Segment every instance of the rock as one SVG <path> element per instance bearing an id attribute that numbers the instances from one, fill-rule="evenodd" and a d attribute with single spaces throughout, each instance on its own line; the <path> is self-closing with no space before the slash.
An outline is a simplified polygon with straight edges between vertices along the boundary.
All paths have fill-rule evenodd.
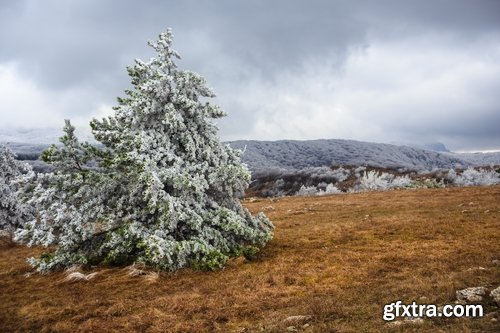
<path id="1" fill-rule="evenodd" d="M 405 320 L 399 320 L 393 321 L 387 324 L 389 326 L 395 326 L 410 325 L 419 325 L 424 323 L 424 320 L 421 318 L 407 317 L 403 319 Z"/>
<path id="2" fill-rule="evenodd" d="M 480 302 L 483 300 L 483 296 L 485 296 L 488 290 L 484 287 L 470 287 L 472 288 L 468 288 L 461 290 L 456 291 L 456 296 L 458 301 L 467 302 Z"/>
<path id="3" fill-rule="evenodd" d="M 71 273 L 67 275 L 65 279 L 62 281 L 67 282 L 86 281 L 88 281 L 94 278 L 97 274 L 97 272 L 91 273 L 86 275 L 82 273 L 78 272 L 71 272 Z"/>
<path id="4" fill-rule="evenodd" d="M 395 327 L 396 326 L 400 326 L 404 324 L 404 322 L 400 320 L 396 320 L 398 321 L 393 321 L 386 324 L 389 326 Z"/>
<path id="5" fill-rule="evenodd" d="M 409 318 L 405 318 L 405 321 L 410 324 L 414 324 L 419 325 L 424 323 L 424 320 L 422 318 L 418 318 L 408 317 Z"/>
<path id="6" fill-rule="evenodd" d="M 497 287 L 497 288 L 491 291 L 490 293 L 490 297 L 496 302 L 499 307 L 500 305 L 500 287 Z"/>
<path id="7" fill-rule="evenodd" d="M 493 261 L 492 259 L 492 264 L 495 265 L 500 266 L 500 260 L 494 259 Z"/>
<path id="8" fill-rule="evenodd" d="M 466 270 L 468 271 L 483 271 L 488 269 L 485 268 L 480 266 L 478 267 L 473 267 Z"/>
<path id="9" fill-rule="evenodd" d="M 296 324 L 301 325 L 306 323 L 312 319 L 312 316 L 308 315 L 295 315 L 297 316 L 292 316 L 288 317 L 282 321 L 286 324 Z"/>

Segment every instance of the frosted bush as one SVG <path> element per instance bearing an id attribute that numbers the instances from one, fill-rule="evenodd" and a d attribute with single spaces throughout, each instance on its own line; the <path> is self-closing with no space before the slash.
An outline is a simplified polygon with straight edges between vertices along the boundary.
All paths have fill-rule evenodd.
<path id="1" fill-rule="evenodd" d="M 335 194 L 342 193 L 342 191 L 332 184 L 321 183 L 317 185 L 319 186 L 306 186 L 302 185 L 295 195 L 300 196 L 307 196 L 320 195 Z"/>
<path id="2" fill-rule="evenodd" d="M 339 167 L 339 168 L 332 170 L 332 174 L 334 178 L 335 178 L 337 182 L 341 182 L 346 180 L 350 175 L 350 170 L 346 169 L 342 168 L 344 167 Z"/>
<path id="3" fill-rule="evenodd" d="M 477 170 L 471 167 L 467 168 L 459 176 L 452 168 L 448 173 L 447 177 L 449 181 L 458 186 L 488 185 L 499 184 L 500 182 L 500 174 L 493 170 L 487 170 L 481 169 Z"/>
<path id="4" fill-rule="evenodd" d="M 453 183 L 456 181 L 457 175 L 456 171 L 454 169 L 450 169 L 448 172 L 447 177 L 448 180 Z"/>
<path id="5" fill-rule="evenodd" d="M 363 175 L 359 180 L 359 184 L 356 189 L 362 191 L 385 190 L 410 187 L 413 183 L 409 175 L 399 176 L 395 176 L 391 174 L 378 172 L 373 170 L 367 172 L 365 171 Z"/>
<path id="6" fill-rule="evenodd" d="M 364 172 L 366 169 L 366 167 L 362 166 L 360 166 L 354 169 L 354 173 L 356 178 L 361 178 L 361 172 Z"/>
<path id="7" fill-rule="evenodd" d="M 414 181 L 412 181 L 410 185 L 406 187 L 412 189 L 431 188 L 445 188 L 446 186 L 443 179 L 438 180 L 434 178 L 423 178 L 425 179 L 421 179 Z"/>
<path id="8" fill-rule="evenodd" d="M 27 181 L 25 186 L 22 184 L 24 180 L 27 180 L 33 177 L 33 172 L 28 164 L 19 161 L 15 159 L 15 155 L 5 146 L 0 143 L 0 230 L 12 232 L 15 228 L 19 227 L 26 221 L 32 217 L 32 211 L 31 207 L 21 200 L 18 193 L 24 190 L 26 186 L 30 186 Z"/>
<path id="9" fill-rule="evenodd" d="M 311 182 L 317 183 L 325 181 L 338 181 L 346 179 L 349 174 L 349 171 L 342 168 L 337 169 L 333 170 L 331 168 L 324 166 L 326 167 L 308 167 L 301 169 L 297 171 L 293 171 L 290 173 L 295 173 L 297 176 L 310 179 Z"/>
<path id="10" fill-rule="evenodd" d="M 405 176 L 398 176 L 393 179 L 390 184 L 390 187 L 393 188 L 403 188 L 408 187 L 412 184 L 412 180 L 411 179 L 408 175 L 403 175 Z"/>
<path id="11" fill-rule="evenodd" d="M 284 196 L 285 194 L 284 187 L 285 189 L 286 182 L 281 178 L 279 179 L 277 179 L 272 187 L 268 190 L 267 195 L 268 196 L 275 197 Z"/>
<path id="12" fill-rule="evenodd" d="M 446 187 L 443 179 L 437 180 L 439 179 L 431 178 L 429 179 L 424 179 L 422 183 L 424 188 L 444 188 Z"/>
<path id="13" fill-rule="evenodd" d="M 171 47 L 173 34 L 169 31 L 160 34 L 158 41 L 148 43 L 157 52 L 157 56 L 146 62 L 137 59 L 128 71 L 134 89 L 125 91 L 126 97 L 119 99 L 113 116 L 99 120 L 92 120 L 91 125 L 94 138 L 103 145 L 98 147 L 79 142 L 69 121 L 65 124 L 61 147 L 53 145 L 42 154 L 43 160 L 55 167 L 55 172 L 39 176 L 30 197 L 39 214 L 16 233 L 16 238 L 30 245 L 55 246 L 56 251 L 28 261 L 40 271 L 79 264 L 124 264 L 141 263 L 168 270 L 175 270 L 189 266 L 200 269 L 215 269 L 222 266 L 229 257 L 243 254 L 265 245 L 272 238 L 273 224 L 262 214 L 253 217 L 239 202 L 250 181 L 250 173 L 240 160 L 239 153 L 218 140 L 216 127 L 213 120 L 226 115 L 219 107 L 208 102 L 215 95 L 206 85 L 205 79 L 196 73 L 179 69 L 175 63 L 179 56 Z"/>
<path id="14" fill-rule="evenodd" d="M 369 171 L 364 173 L 360 180 L 359 189 L 363 191 L 382 190 L 386 190 L 390 188 L 390 181 L 392 180 L 393 176 L 386 173 L 381 173 L 374 170 Z"/>
<path id="15" fill-rule="evenodd" d="M 295 195 L 300 196 L 307 196 L 316 195 L 318 191 L 317 187 L 315 186 L 306 186 L 302 185 Z"/>
<path id="16" fill-rule="evenodd" d="M 336 194 L 341 193 L 343 192 L 336 187 L 336 186 L 331 183 L 327 185 L 324 191 L 322 190 L 319 191 L 318 194 L 319 195 Z"/>

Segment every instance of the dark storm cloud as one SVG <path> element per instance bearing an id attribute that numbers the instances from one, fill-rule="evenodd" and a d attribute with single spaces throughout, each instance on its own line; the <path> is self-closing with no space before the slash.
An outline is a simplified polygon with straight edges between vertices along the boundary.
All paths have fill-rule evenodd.
<path id="1" fill-rule="evenodd" d="M 135 1 L 21 1 L 2 9 L 1 14 L 2 28 L 0 34 L 0 42 L 7 47 L 0 53 L 0 61 L 23 61 L 26 71 L 37 75 L 37 79 L 52 86 L 57 87 L 91 81 L 102 76 L 120 71 L 124 63 L 130 63 L 132 59 L 123 59 L 124 56 L 144 55 L 144 41 L 154 37 L 167 26 L 173 26 L 178 48 L 201 67 L 210 62 L 210 55 L 195 47 L 197 33 L 208 39 L 205 43 L 207 47 L 223 48 L 225 54 L 243 60 L 247 65 L 254 66 L 259 70 L 279 70 L 288 65 L 295 65 L 307 54 L 321 54 L 328 49 L 336 49 L 342 53 L 347 46 L 363 40 L 364 26 L 349 17 L 353 9 L 344 5 L 332 6 L 325 2 L 316 4 L 303 2 L 279 1 L 270 4 L 266 1 L 245 2 L 229 1 L 185 1 L 181 2 L 147 1 L 139 4 Z M 193 47 L 197 52 L 190 52 Z"/>
<path id="2" fill-rule="evenodd" d="M 58 104 L 61 110 L 53 116 L 90 118 L 102 105 L 111 105 L 128 85 L 125 67 L 135 58 L 147 58 L 152 55 L 144 44 L 168 26 L 173 28 L 176 48 L 183 57 L 180 67 L 197 71 L 204 75 L 219 97 L 217 101 L 230 113 L 230 117 L 221 122 L 222 134 L 228 138 L 312 138 L 316 135 L 333 137 L 348 136 L 359 139 L 378 141 L 395 139 L 383 133 L 390 130 L 408 138 L 423 135 L 443 139 L 456 148 L 465 147 L 469 141 L 476 147 L 499 138 L 487 119 L 472 116 L 488 114 L 498 120 L 498 99 L 493 88 L 499 81 L 497 76 L 492 77 L 468 75 L 479 80 L 473 85 L 485 85 L 470 101 L 487 100 L 491 103 L 482 107 L 485 112 L 443 104 L 442 116 L 438 116 L 440 126 L 427 126 L 436 112 L 422 111 L 423 116 L 412 123 L 403 124 L 405 131 L 398 130 L 399 123 L 390 121 L 401 109 L 404 100 L 379 105 L 372 103 L 360 104 L 358 88 L 366 83 L 381 88 L 387 75 L 395 77 L 386 83 L 400 85 L 404 78 L 425 71 L 445 76 L 452 72 L 435 73 L 433 60 L 465 51 L 469 58 L 456 60 L 460 65 L 474 59 L 474 54 L 483 55 L 487 46 L 487 56 L 497 57 L 500 31 L 500 1 L 447 0 L 443 1 L 220 1 L 38 1 L 0 1 L 0 64 L 15 64 L 11 82 L 18 82 L 17 75 L 37 86 L 35 94 L 42 105 L 66 95 Z M 416 60 L 422 67 L 405 64 L 399 73 L 376 72 L 381 66 L 372 50 L 381 45 L 398 45 L 404 42 L 410 53 L 441 50 L 440 54 L 426 60 Z M 313 123 L 307 128 L 297 115 L 297 124 L 281 122 L 302 103 L 301 108 L 310 113 L 310 118 L 323 122 L 327 119 L 344 126 L 318 131 Z M 388 54 L 387 65 L 409 56 L 403 48 L 396 48 L 398 54 Z M 356 74 L 356 66 L 368 66 L 372 76 Z M 364 52 L 368 55 L 361 65 L 351 60 Z M 348 114 L 324 110 L 330 107 L 345 110 L 351 110 Z M 363 120 L 373 122 L 373 133 L 363 125 Z M 355 126 L 350 133 L 341 131 L 346 125 Z M 325 83 L 313 91 L 310 87 L 319 82 Z M 451 113 L 454 119 L 448 124 L 445 120 Z M 423 40 L 426 49 L 419 49 L 418 44 Z M 362 87 L 365 94 L 374 87 Z M 350 82 L 349 75 L 357 78 L 357 82 Z M 465 139 L 457 139 L 461 130 Z M 10 124 L 16 124 L 11 113 Z M 441 86 L 451 89 L 452 83 Z M 415 108 L 427 106 L 414 103 Z M 335 89 L 326 89 L 331 84 Z"/>
<path id="3" fill-rule="evenodd" d="M 201 66 L 210 62 L 205 51 L 190 52 L 197 32 L 209 39 L 206 43 L 223 49 L 225 54 L 240 59 L 257 70 L 279 71 L 288 66 L 299 66 L 301 60 L 310 56 L 320 56 L 332 50 L 338 56 L 342 56 L 348 48 L 367 44 L 366 35 L 369 30 L 389 37 L 425 30 L 447 31 L 470 39 L 490 30 L 498 31 L 500 11 L 500 1 L 433 1 L 427 4 L 412 1 L 339 1 L 149 1 L 139 3 L 135 1 L 32 1 L 5 1 L 0 14 L 2 25 L 0 40 L 5 47 L 0 54 L 0 60 L 22 60 L 29 71 L 36 74 L 38 79 L 56 87 L 63 85 L 82 83 L 122 71 L 123 64 L 131 61 L 123 56 L 145 55 L 144 40 L 153 38 L 167 26 L 171 26 L 179 37 L 176 43 L 188 57 Z"/>

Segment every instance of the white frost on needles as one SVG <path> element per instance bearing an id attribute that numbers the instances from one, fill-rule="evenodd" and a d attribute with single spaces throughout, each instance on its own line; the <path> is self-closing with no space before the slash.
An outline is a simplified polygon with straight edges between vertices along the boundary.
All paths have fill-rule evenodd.
<path id="1" fill-rule="evenodd" d="M 229 257 L 251 252 L 264 245 L 272 238 L 273 224 L 262 214 L 253 217 L 238 201 L 250 182 L 250 173 L 240 160 L 239 153 L 218 141 L 217 128 L 212 120 L 225 115 L 219 107 L 206 101 L 215 94 L 206 86 L 204 78 L 193 72 L 178 69 L 174 61 L 180 57 L 171 47 L 172 37 L 171 30 L 159 35 L 158 41 L 148 43 L 158 54 L 147 62 L 137 60 L 127 69 L 134 89 L 125 91 L 126 97 L 119 99 L 113 116 L 101 120 L 93 119 L 91 125 L 94 136 L 102 144 L 102 148 L 79 142 L 74 134 L 74 127 L 66 120 L 61 148 L 54 145 L 42 154 L 43 159 L 57 168 L 53 174 L 38 175 L 36 187 L 27 195 L 39 214 L 16 233 L 17 239 L 32 245 L 57 245 L 57 251 L 29 261 L 40 271 L 72 265 L 104 263 L 119 264 L 142 263 L 171 271 L 188 266 L 202 269 L 215 269 L 221 267 Z"/>

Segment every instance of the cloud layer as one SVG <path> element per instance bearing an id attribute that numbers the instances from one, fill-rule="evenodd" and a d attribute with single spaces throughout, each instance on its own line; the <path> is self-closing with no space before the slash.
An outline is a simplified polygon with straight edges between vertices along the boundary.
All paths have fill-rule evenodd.
<path id="1" fill-rule="evenodd" d="M 84 1 L 0 1 L 0 132 L 21 129 L 58 128 L 64 118 L 70 118 L 83 128 L 91 117 L 107 114 L 116 99 L 129 85 L 124 67 L 136 58 L 148 58 L 152 55 L 144 43 L 169 26 L 173 28 L 176 48 L 183 57 L 180 67 L 197 71 L 206 77 L 218 96 L 216 100 L 230 115 L 220 123 L 222 139 L 289 139 L 344 138 L 383 142 L 424 142 L 441 141 L 454 150 L 477 150 L 500 149 L 500 99 L 496 91 L 500 84 L 500 3 L 496 1 L 434 1 L 430 4 L 411 1 L 270 1 L 235 2 L 231 1 Z"/>

